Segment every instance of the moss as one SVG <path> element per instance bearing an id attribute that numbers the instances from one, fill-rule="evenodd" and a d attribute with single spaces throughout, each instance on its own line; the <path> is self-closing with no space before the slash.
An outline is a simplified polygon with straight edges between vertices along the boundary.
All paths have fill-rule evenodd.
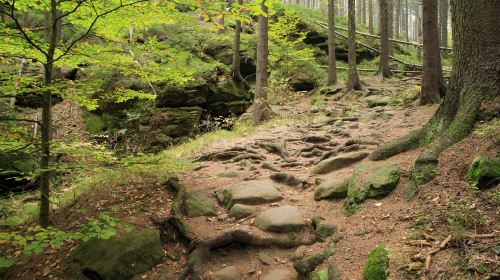
<path id="1" fill-rule="evenodd" d="M 336 226 L 327 224 L 324 224 L 321 222 L 321 218 L 317 217 L 313 219 L 313 224 L 316 236 L 319 240 L 323 241 L 327 238 L 334 234 L 335 234 L 336 230 L 337 230 Z"/>
<path id="2" fill-rule="evenodd" d="M 93 135 L 102 133 L 102 132 L 106 126 L 102 118 L 98 115 L 94 113 L 87 111 L 83 111 L 82 114 L 86 131 Z"/>
<path id="3" fill-rule="evenodd" d="M 384 280 L 388 278 L 389 258 L 388 254 L 388 250 L 381 246 L 376 246 L 369 255 L 364 268 L 364 280 Z"/>
<path id="4" fill-rule="evenodd" d="M 406 199 L 412 198 L 419 192 L 420 186 L 427 183 L 431 181 L 436 177 L 438 173 L 437 166 L 437 160 L 427 160 L 420 158 L 415 161 L 414 165 L 408 173 L 409 181 L 405 188 L 404 195 Z"/>
<path id="5" fill-rule="evenodd" d="M 307 256 L 295 262 L 294 265 L 295 270 L 301 275 L 306 277 L 320 265 L 330 257 L 334 255 L 333 251 L 329 249 L 327 249 L 319 253 L 311 256 Z"/>
<path id="6" fill-rule="evenodd" d="M 467 175 L 467 179 L 468 187 L 472 189 L 477 189 L 482 187 L 486 187 L 500 180 L 500 158 L 488 159 L 481 156 L 477 156 L 472 162 L 469 168 Z"/>

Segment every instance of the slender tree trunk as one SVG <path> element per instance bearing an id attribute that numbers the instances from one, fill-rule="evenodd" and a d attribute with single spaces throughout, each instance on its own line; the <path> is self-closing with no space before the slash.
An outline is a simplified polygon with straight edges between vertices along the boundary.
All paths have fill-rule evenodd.
<path id="1" fill-rule="evenodd" d="M 358 0 L 357 2 L 356 0 L 355 7 L 356 21 L 359 23 L 361 23 L 361 0 Z M 348 9 L 349 11 L 349 8 Z"/>
<path id="2" fill-rule="evenodd" d="M 240 40 L 241 28 L 241 22 L 238 18 L 235 21 L 235 30 L 233 48 L 233 53 L 232 66 L 231 68 L 233 75 L 234 78 L 240 81 L 243 80 L 241 75 L 240 56 L 240 46 L 241 38 Z M 241 5 L 243 4 L 243 0 L 238 0 L 238 4 Z"/>
<path id="3" fill-rule="evenodd" d="M 368 0 L 368 24 L 369 32 L 370 34 L 374 34 L 374 23 L 373 6 L 373 1 L 375 0 Z"/>
<path id="4" fill-rule="evenodd" d="M 50 219 L 49 215 L 50 211 L 50 204 L 49 200 L 50 192 L 50 175 L 49 170 L 51 130 L 52 121 L 51 120 L 51 99 L 52 93 L 50 89 L 49 89 L 52 83 L 54 58 L 55 52 L 61 32 L 60 27 L 59 20 L 56 20 L 59 14 L 56 0 L 51 0 L 49 19 L 46 27 L 49 31 L 49 36 L 48 43 L 49 45 L 44 66 L 44 81 L 46 88 L 43 93 L 42 119 L 41 130 L 41 150 L 42 154 L 41 158 L 40 167 L 42 171 L 40 177 L 40 191 L 41 195 L 40 200 L 39 223 L 44 228 L 48 227 L 50 223 Z"/>
<path id="5" fill-rule="evenodd" d="M 388 20 L 388 9 L 386 0 L 379 0 L 379 11 L 380 24 L 381 48 L 379 66 L 378 72 L 377 74 L 381 79 L 390 77 L 391 75 L 389 64 L 389 48 L 388 31 L 389 27 Z"/>
<path id="6" fill-rule="evenodd" d="M 367 20 L 366 22 L 366 0 L 360 0 L 361 2 L 361 6 L 360 4 L 361 10 L 361 22 L 362 24 L 366 24 Z"/>
<path id="7" fill-rule="evenodd" d="M 396 1 L 395 10 L 394 30 L 394 37 L 397 39 L 401 38 L 400 37 L 400 23 L 401 5 L 401 0 L 394 0 Z"/>
<path id="8" fill-rule="evenodd" d="M 441 47 L 448 47 L 448 0 L 439 0 L 439 11 L 440 31 L 440 43 Z"/>
<path id="9" fill-rule="evenodd" d="M 394 30 L 394 1 L 396 0 L 386 0 L 388 5 L 387 4 L 388 10 L 388 36 L 389 38 L 393 38 Z M 394 45 L 392 41 L 389 41 L 388 43 L 389 55 L 394 55 L 393 45 Z"/>
<path id="10" fill-rule="evenodd" d="M 451 0 L 452 27 L 453 33 L 453 48 L 454 58 L 449 90 L 439 108 L 431 120 L 421 129 L 415 131 L 391 144 L 385 145 L 376 150 L 371 156 L 372 160 L 381 160 L 406 151 L 426 145 L 425 149 L 416 160 L 412 169 L 408 172 L 410 180 L 407 189 L 407 195 L 411 196 L 417 192 L 419 186 L 432 180 L 437 174 L 437 165 L 440 153 L 468 135 L 480 117 L 487 118 L 487 111 L 482 104 L 500 104 L 500 77 L 498 73 L 498 65 L 500 65 L 500 38 L 497 33 L 500 28 L 500 21 L 498 21 L 498 11 L 500 11 L 500 1 L 494 0 Z M 495 112 L 489 117 L 494 117 Z"/>
<path id="11" fill-rule="evenodd" d="M 266 15 L 259 15 L 258 20 L 258 38 L 257 55 L 256 84 L 254 100 L 253 120 L 254 124 L 260 124 L 270 116 L 269 107 L 267 103 L 267 81 L 268 75 L 267 71 L 268 59 L 268 10 L 265 0 L 261 4 L 261 8 Z"/>
<path id="12" fill-rule="evenodd" d="M 335 21 L 334 17 L 335 11 L 335 5 L 334 0 L 328 0 L 328 63 L 329 67 L 328 72 L 328 85 L 335 85 L 337 82 L 336 62 L 335 41 Z"/>
<path id="13" fill-rule="evenodd" d="M 348 81 L 346 91 L 356 90 L 360 90 L 362 89 L 359 77 L 357 70 L 356 53 L 356 27 L 355 20 L 356 16 L 355 11 L 355 0 L 348 0 L 348 61 Z"/>
<path id="14" fill-rule="evenodd" d="M 440 99 L 440 95 L 439 90 L 440 86 L 440 57 L 439 40 L 437 14 L 437 5 L 436 0 L 423 0 L 423 63 L 422 84 L 420 100 L 420 105 L 423 105 L 435 103 L 439 103 Z"/>
<path id="15" fill-rule="evenodd" d="M 408 0 L 405 0 L 405 14 L 404 25 L 405 25 L 404 29 L 405 33 L 405 37 L 406 41 L 409 41 L 409 25 L 410 27 L 409 20 L 409 11 Z"/>

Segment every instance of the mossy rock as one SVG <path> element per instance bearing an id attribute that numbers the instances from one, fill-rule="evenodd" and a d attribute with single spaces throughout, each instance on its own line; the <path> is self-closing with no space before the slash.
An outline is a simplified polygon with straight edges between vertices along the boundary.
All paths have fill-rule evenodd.
<path id="1" fill-rule="evenodd" d="M 165 254 L 161 245 L 159 232 L 154 230 L 145 230 L 129 236 L 117 237 L 108 240 L 98 239 L 95 238 L 79 244 L 71 253 L 69 257 L 69 264 L 65 272 L 66 276 L 70 279 L 89 279 L 123 280 L 132 278 L 135 275 L 148 271 L 156 265 L 162 262 Z"/>
<path id="2" fill-rule="evenodd" d="M 202 112 L 202 108 L 198 107 L 182 107 L 180 108 L 160 108 L 151 113 L 149 124 L 152 128 L 160 131 L 166 135 L 173 138 L 177 138 L 185 136 L 192 137 L 198 132 L 198 125 L 200 121 Z"/>
<path id="3" fill-rule="evenodd" d="M 198 78 L 182 88 L 160 83 L 157 87 L 156 91 L 159 93 L 156 100 L 156 107 L 160 108 L 169 107 L 201 106 L 207 102 L 209 91 L 208 85 L 204 79 Z"/>
<path id="4" fill-rule="evenodd" d="M 349 214 L 352 214 L 357 208 L 359 204 L 370 198 L 380 198 L 384 197 L 394 190 L 399 183 L 400 177 L 400 171 L 398 166 L 394 164 L 379 166 L 375 163 L 369 162 L 364 164 L 360 164 L 356 166 L 348 185 L 348 191 L 346 200 L 344 205 Z"/>
<path id="5" fill-rule="evenodd" d="M 233 217 L 236 219 L 241 219 L 249 216 L 254 213 L 254 209 L 253 207 L 241 204 L 234 204 L 231 208 L 228 213 L 229 217 Z"/>
<path id="6" fill-rule="evenodd" d="M 34 186 L 36 182 L 25 179 L 25 177 L 36 171 L 38 167 L 38 161 L 36 157 L 22 152 L 12 152 L 6 151 L 0 154 L 0 194 L 6 192 L 29 189 L 26 186 Z"/>
<path id="7" fill-rule="evenodd" d="M 187 192 L 184 197 L 184 202 L 183 206 L 184 214 L 189 217 L 210 216 L 217 216 L 217 210 L 214 199 L 208 194 L 204 192 L 200 191 L 195 191 L 193 192 Z"/>
<path id="8" fill-rule="evenodd" d="M 295 261 L 294 266 L 295 269 L 300 275 L 307 276 L 312 272 L 319 266 L 325 262 L 328 258 L 334 255 L 333 251 L 329 249 L 327 249 L 317 254 L 309 256 L 307 256 L 299 260 Z"/>
<path id="9" fill-rule="evenodd" d="M 388 279 L 389 257 L 389 251 L 382 246 L 376 246 L 369 255 L 364 268 L 364 280 L 384 280 Z"/>
<path id="10" fill-rule="evenodd" d="M 239 115 L 243 113 L 247 110 L 251 103 L 250 101 L 243 100 L 241 101 L 221 102 L 211 103 L 206 105 L 206 110 L 213 116 L 223 116 L 225 117 L 233 115 Z"/>
<path id="11" fill-rule="evenodd" d="M 322 223 L 322 219 L 319 217 L 315 217 L 313 220 L 313 225 L 315 232 L 316 237 L 320 240 L 324 241 L 329 237 L 336 233 L 337 229 L 338 228 L 334 225 L 326 224 L 327 223 Z"/>
<path id="12" fill-rule="evenodd" d="M 228 75 L 226 74 L 219 74 L 209 80 L 208 84 L 209 90 L 209 94 L 207 98 L 207 103 L 212 104 L 220 102 L 247 101 L 251 101 L 253 98 L 252 94 L 241 84 L 237 82 Z"/>
<path id="13" fill-rule="evenodd" d="M 347 197 L 349 183 L 351 179 L 348 179 L 341 182 L 338 182 L 337 180 L 325 182 L 316 187 L 314 195 L 314 199 L 317 200 L 327 199 L 334 198 L 343 198 Z"/>
<path id="14" fill-rule="evenodd" d="M 469 187 L 474 189 L 478 188 L 482 188 L 486 187 L 491 186 L 500 181 L 500 158 L 487 159 L 487 158 L 481 156 L 477 156 L 472 162 L 469 168 L 467 175 L 467 182 Z"/>

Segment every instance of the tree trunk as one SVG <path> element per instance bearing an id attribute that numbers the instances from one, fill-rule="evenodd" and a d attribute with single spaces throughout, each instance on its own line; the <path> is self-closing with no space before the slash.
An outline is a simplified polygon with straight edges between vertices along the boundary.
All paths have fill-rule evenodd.
<path id="1" fill-rule="evenodd" d="M 231 66 L 232 73 L 234 78 L 240 81 L 243 80 L 241 75 L 240 56 L 240 47 L 241 37 L 240 39 L 241 31 L 241 22 L 239 19 L 235 19 L 235 30 L 233 47 L 233 51 L 232 68 Z M 241 5 L 243 4 L 243 0 L 238 0 L 238 4 Z"/>
<path id="2" fill-rule="evenodd" d="M 374 33 L 374 23 L 373 6 L 373 1 L 375 0 L 368 0 L 368 23 L 369 33 L 373 35 Z"/>
<path id="3" fill-rule="evenodd" d="M 440 34 L 440 46 L 443 47 L 448 47 L 448 0 L 440 0 L 439 10 Z"/>
<path id="4" fill-rule="evenodd" d="M 360 10 L 361 16 L 360 14 L 361 18 L 361 22 L 362 24 L 366 24 L 366 0 L 360 0 L 361 2 L 360 6 L 361 8 L 361 12 Z"/>
<path id="5" fill-rule="evenodd" d="M 500 62 L 500 38 L 497 33 L 500 28 L 498 13 L 500 9 L 500 1 L 494 0 L 451 0 L 451 6 L 453 33 L 453 48 L 454 58 L 449 89 L 441 105 L 431 120 L 421 129 L 414 131 L 393 143 L 380 147 L 371 156 L 372 160 L 380 160 L 427 144 L 425 149 L 417 159 L 414 166 L 409 172 L 410 182 L 407 188 L 407 194 L 412 195 L 416 193 L 420 185 L 430 181 L 437 175 L 437 164 L 440 153 L 469 134 L 482 113 L 487 112 L 486 108 L 482 108 L 482 104 L 498 104 L 500 100 L 500 78 L 498 74 Z M 482 117 L 487 117 L 483 113 Z"/>
<path id="6" fill-rule="evenodd" d="M 400 37 L 400 23 L 401 5 L 401 0 L 394 0 L 396 1 L 395 10 L 394 30 L 394 35 L 396 39 L 399 39 Z M 391 38 L 393 38 L 392 36 Z"/>
<path id="7" fill-rule="evenodd" d="M 394 2 L 396 0 L 386 0 L 387 4 L 388 16 L 388 36 L 389 38 L 393 38 L 394 30 L 394 6 L 393 8 Z M 393 45 L 394 45 L 392 41 L 389 41 L 388 44 L 389 55 L 394 55 Z"/>
<path id="8" fill-rule="evenodd" d="M 381 39 L 381 49 L 380 56 L 379 67 L 377 75 L 381 78 L 387 78 L 391 76 L 389 65 L 389 48 L 388 31 L 389 27 L 388 22 L 388 9 L 386 0 L 379 0 L 380 35 Z"/>
<path id="9" fill-rule="evenodd" d="M 404 22 L 405 40 L 408 41 L 409 41 L 409 11 L 408 0 L 405 0 L 405 17 Z"/>
<path id="10" fill-rule="evenodd" d="M 347 92 L 351 90 L 360 90 L 362 89 L 359 77 L 357 70 L 356 53 L 356 27 L 355 20 L 356 16 L 355 11 L 355 0 L 348 0 L 348 30 L 349 28 L 348 35 L 348 81 L 346 91 Z"/>
<path id="11" fill-rule="evenodd" d="M 428 104 L 439 103 L 440 99 L 440 92 L 439 94 L 441 73 L 438 26 L 437 17 L 437 4 L 435 0 L 423 0 L 423 64 L 422 81 L 421 94 L 419 104 L 424 105 Z"/>
<path id="12" fill-rule="evenodd" d="M 335 85 L 337 82 L 336 63 L 335 40 L 335 22 L 334 18 L 335 10 L 335 5 L 334 0 L 328 0 L 328 63 L 329 67 L 328 72 L 328 85 Z"/>
<path id="13" fill-rule="evenodd" d="M 269 117 L 270 111 L 267 101 L 267 81 L 268 75 L 267 71 L 268 57 L 268 9 L 264 0 L 261 4 L 261 8 L 265 15 L 259 15 L 258 20 L 258 39 L 257 54 L 256 77 L 256 84 L 254 100 L 253 120 L 254 124 L 260 124 Z"/>

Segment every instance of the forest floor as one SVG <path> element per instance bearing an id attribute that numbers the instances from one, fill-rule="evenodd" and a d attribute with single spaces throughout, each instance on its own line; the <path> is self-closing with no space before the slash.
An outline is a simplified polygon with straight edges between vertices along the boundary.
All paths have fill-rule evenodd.
<path id="1" fill-rule="evenodd" d="M 415 107 L 412 102 L 401 101 L 402 92 L 411 93 L 415 88 L 415 81 L 394 79 L 382 83 L 373 78 L 364 78 L 371 88 L 380 88 L 392 100 L 388 105 L 370 108 L 363 97 L 344 98 L 336 102 L 336 95 L 327 95 L 318 102 L 306 95 L 293 105 L 273 107 L 279 118 L 290 119 L 282 124 L 256 130 L 240 138 L 223 139 L 203 149 L 205 153 L 227 150 L 235 147 L 251 149 L 266 160 L 218 161 L 203 161 L 198 168 L 179 174 L 180 181 L 188 191 L 202 191 L 214 195 L 230 186 L 247 180 L 268 179 L 273 171 L 261 167 L 264 162 L 303 181 L 303 187 L 275 183 L 283 199 L 277 202 L 257 204 L 251 216 L 239 220 L 229 219 L 224 208 L 218 205 L 218 216 L 185 218 L 190 231 L 200 236 L 209 236 L 226 229 L 253 224 L 256 216 L 268 209 L 287 205 L 296 206 L 309 225 L 313 217 L 322 216 L 325 223 L 335 225 L 338 231 L 325 241 L 297 249 L 262 248 L 236 244 L 214 250 L 204 264 L 205 278 L 226 266 L 236 266 L 247 279 L 264 279 L 272 270 L 283 269 L 294 275 L 293 257 L 302 250 L 308 254 L 317 253 L 331 246 L 336 253 L 320 267 L 336 263 L 343 279 L 363 279 L 363 267 L 369 253 L 376 245 L 383 245 L 390 250 L 390 279 L 417 279 L 424 274 L 429 279 L 468 279 L 476 274 L 474 265 L 488 263 L 487 270 L 498 270 L 498 256 L 489 249 L 499 245 L 499 205 L 493 194 L 498 194 L 499 186 L 480 193 L 466 191 L 464 177 L 469 164 L 476 155 L 498 156 L 498 146 L 485 137 L 471 135 L 442 154 L 439 160 L 439 176 L 423 187 L 417 197 L 411 200 L 404 199 L 404 188 L 407 181 L 406 174 L 420 150 L 409 151 L 375 164 L 396 163 L 403 174 L 397 188 L 383 199 L 367 200 L 354 215 L 347 217 L 342 199 L 314 200 L 314 188 L 318 181 L 341 180 L 352 175 L 354 163 L 323 175 L 310 175 L 310 170 L 322 155 L 313 155 L 299 151 L 313 145 L 306 139 L 311 136 L 329 139 L 321 147 L 338 150 L 340 155 L 350 152 L 338 148 L 353 140 L 362 140 L 360 145 L 350 149 L 371 152 L 381 144 L 388 143 L 423 125 L 431 118 L 437 106 Z M 166 191 L 162 183 L 150 178 L 132 175 L 120 181 L 83 194 L 74 205 L 54 213 L 53 221 L 56 226 L 69 230 L 85 222 L 85 217 L 94 216 L 101 211 L 109 211 L 123 223 L 130 224 L 137 228 L 153 228 L 149 216 L 168 217 L 174 196 Z M 67 257 L 74 244 L 69 243 L 59 250 L 50 249 L 38 256 L 28 257 L 25 265 L 15 266 L 10 279 L 62 279 Z M 185 263 L 186 249 L 178 244 L 166 244 L 167 257 L 163 263 L 132 279 L 171 279 L 181 271 Z M 446 239 L 447 235 L 453 235 L 453 242 L 433 256 L 430 270 L 423 274 L 417 269 L 411 273 L 407 269 L 411 256 L 419 252 L 425 252 Z M 262 148 L 259 143 L 273 143 L 284 139 L 287 152 L 296 163 L 288 166 L 282 156 Z M 460 232 L 449 227 L 450 215 L 459 210 L 469 216 L 455 218 L 459 224 Z M 467 236 L 482 233 L 494 233 L 495 237 L 477 240 Z M 258 255 L 272 257 L 272 263 L 266 264 L 259 260 Z M 341 117 L 345 119 L 334 124 L 328 120 Z M 418 239 L 421 245 L 415 245 Z"/>

